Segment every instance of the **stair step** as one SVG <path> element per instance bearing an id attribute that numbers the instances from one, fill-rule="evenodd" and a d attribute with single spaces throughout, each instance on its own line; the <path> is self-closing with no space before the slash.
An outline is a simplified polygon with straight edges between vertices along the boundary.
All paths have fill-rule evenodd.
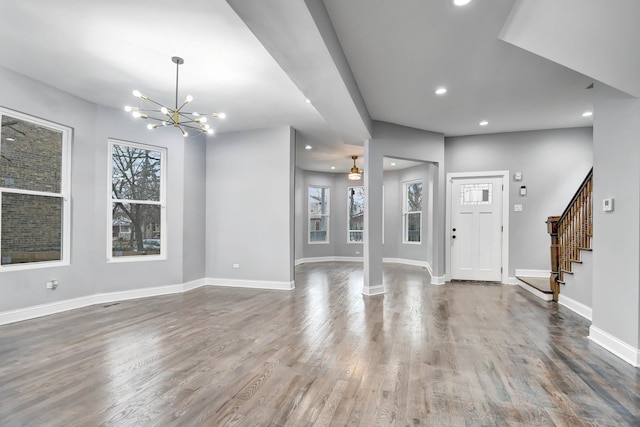
<path id="1" fill-rule="evenodd" d="M 585 251 L 589 251 L 589 252 L 593 250 L 590 248 L 579 247 L 578 249 L 581 250 Z"/>
<path id="2" fill-rule="evenodd" d="M 565 269 L 561 270 L 564 274 L 569 274 L 573 275 L 574 273 L 572 271 L 564 270 Z"/>
<path id="3" fill-rule="evenodd" d="M 521 281 L 543 293 L 552 295 L 553 293 L 550 288 L 550 281 L 549 277 L 545 278 L 537 277 L 530 277 L 516 276 L 517 279 Z"/>

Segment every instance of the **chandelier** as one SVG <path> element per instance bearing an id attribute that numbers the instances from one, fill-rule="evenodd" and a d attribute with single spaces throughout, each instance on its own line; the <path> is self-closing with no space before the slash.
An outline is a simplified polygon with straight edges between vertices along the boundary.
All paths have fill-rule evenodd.
<path id="1" fill-rule="evenodd" d="M 349 180 L 360 180 L 361 178 L 362 171 L 357 168 L 356 163 L 356 159 L 359 157 L 355 156 L 352 156 L 352 157 L 354 164 L 352 168 L 350 170 L 348 177 Z"/>
<path id="2" fill-rule="evenodd" d="M 211 135 L 214 133 L 214 129 L 208 124 L 207 116 L 223 119 L 227 116 L 223 113 L 213 113 L 201 114 L 197 112 L 191 112 L 183 111 L 183 108 L 193 100 L 193 96 L 188 95 L 180 106 L 178 104 L 178 88 L 179 66 L 185 62 L 181 57 L 173 56 L 171 61 L 176 64 L 175 106 L 172 108 L 166 106 L 154 100 L 137 90 L 133 90 L 133 95 L 138 98 L 149 103 L 155 104 L 155 109 L 149 109 L 138 107 L 126 106 L 124 111 L 131 112 L 134 118 L 139 118 L 154 121 L 146 125 L 149 130 L 164 126 L 172 126 L 178 128 L 185 138 L 189 135 L 187 129 L 192 130 L 196 130 Z"/>

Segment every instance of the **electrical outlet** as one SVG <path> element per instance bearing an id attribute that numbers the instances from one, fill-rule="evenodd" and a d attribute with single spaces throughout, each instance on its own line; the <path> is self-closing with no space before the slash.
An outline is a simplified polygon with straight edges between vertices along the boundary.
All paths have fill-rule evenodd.
<path id="1" fill-rule="evenodd" d="M 236 269 L 240 268 L 240 265 L 238 264 L 233 264 L 233 268 Z"/>

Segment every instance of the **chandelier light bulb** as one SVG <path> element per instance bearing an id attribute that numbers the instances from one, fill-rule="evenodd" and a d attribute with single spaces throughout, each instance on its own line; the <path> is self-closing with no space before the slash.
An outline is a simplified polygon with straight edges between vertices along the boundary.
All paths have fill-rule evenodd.
<path id="1" fill-rule="evenodd" d="M 182 134 L 184 138 L 185 136 L 185 139 L 188 135 L 188 132 L 187 132 L 184 130 L 182 130 Z"/>
<path id="2" fill-rule="evenodd" d="M 194 111 L 195 112 L 190 113 L 193 114 L 191 115 L 197 117 L 201 115 L 199 113 Z"/>
<path id="3" fill-rule="evenodd" d="M 214 134 L 214 130 L 212 128 L 208 128 L 207 130 L 207 134 L 212 135 Z"/>
<path id="4" fill-rule="evenodd" d="M 141 117 L 141 113 L 138 111 L 134 111 L 133 110 L 132 115 L 135 118 L 139 118 Z"/>
<path id="5" fill-rule="evenodd" d="M 133 90 L 132 94 L 134 94 L 132 95 L 138 98 L 141 98 L 142 96 L 141 92 L 137 90 Z"/>
<path id="6" fill-rule="evenodd" d="M 124 107 L 124 108 L 126 112 L 130 112 L 132 111 L 132 107 L 127 105 L 127 106 Z"/>
<path id="7" fill-rule="evenodd" d="M 185 102 L 188 103 L 189 103 L 193 100 L 193 96 L 191 95 L 187 95 Z"/>
<path id="8" fill-rule="evenodd" d="M 166 115 L 168 114 L 168 110 L 167 108 L 163 106 L 160 110 L 162 114 Z"/>
<path id="9" fill-rule="evenodd" d="M 226 114 L 224 113 L 220 113 L 219 112 L 218 117 L 222 119 L 226 118 Z"/>

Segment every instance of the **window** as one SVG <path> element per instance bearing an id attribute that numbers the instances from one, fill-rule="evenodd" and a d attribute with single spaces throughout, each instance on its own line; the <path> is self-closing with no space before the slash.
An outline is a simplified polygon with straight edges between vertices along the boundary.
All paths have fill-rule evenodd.
<path id="1" fill-rule="evenodd" d="M 421 241 L 422 204 L 422 182 L 415 181 L 413 182 L 408 182 L 403 184 L 403 243 L 420 243 Z"/>
<path id="2" fill-rule="evenodd" d="M 71 129 L 46 121 L 8 110 L 0 108 L 0 269 L 13 269 L 43 267 L 69 263 L 70 212 L 69 199 L 69 156 Z"/>
<path id="3" fill-rule="evenodd" d="M 462 184 L 460 188 L 460 197 L 462 206 L 473 205 L 492 205 L 492 183 L 487 183 L 485 184 Z"/>
<path id="4" fill-rule="evenodd" d="M 166 229 L 165 214 L 165 149 L 110 140 L 110 177 L 109 182 L 110 204 L 110 217 L 108 257 L 110 261 L 123 260 L 156 259 L 165 257 L 165 239 L 163 234 Z"/>
<path id="5" fill-rule="evenodd" d="M 329 243 L 329 217 L 330 207 L 329 203 L 330 197 L 330 188 L 326 187 L 309 186 L 308 193 L 309 223 L 309 243 Z"/>
<path id="6" fill-rule="evenodd" d="M 364 187 L 360 186 L 355 186 L 353 187 L 348 187 L 348 238 L 347 243 L 363 243 L 364 217 Z"/>

